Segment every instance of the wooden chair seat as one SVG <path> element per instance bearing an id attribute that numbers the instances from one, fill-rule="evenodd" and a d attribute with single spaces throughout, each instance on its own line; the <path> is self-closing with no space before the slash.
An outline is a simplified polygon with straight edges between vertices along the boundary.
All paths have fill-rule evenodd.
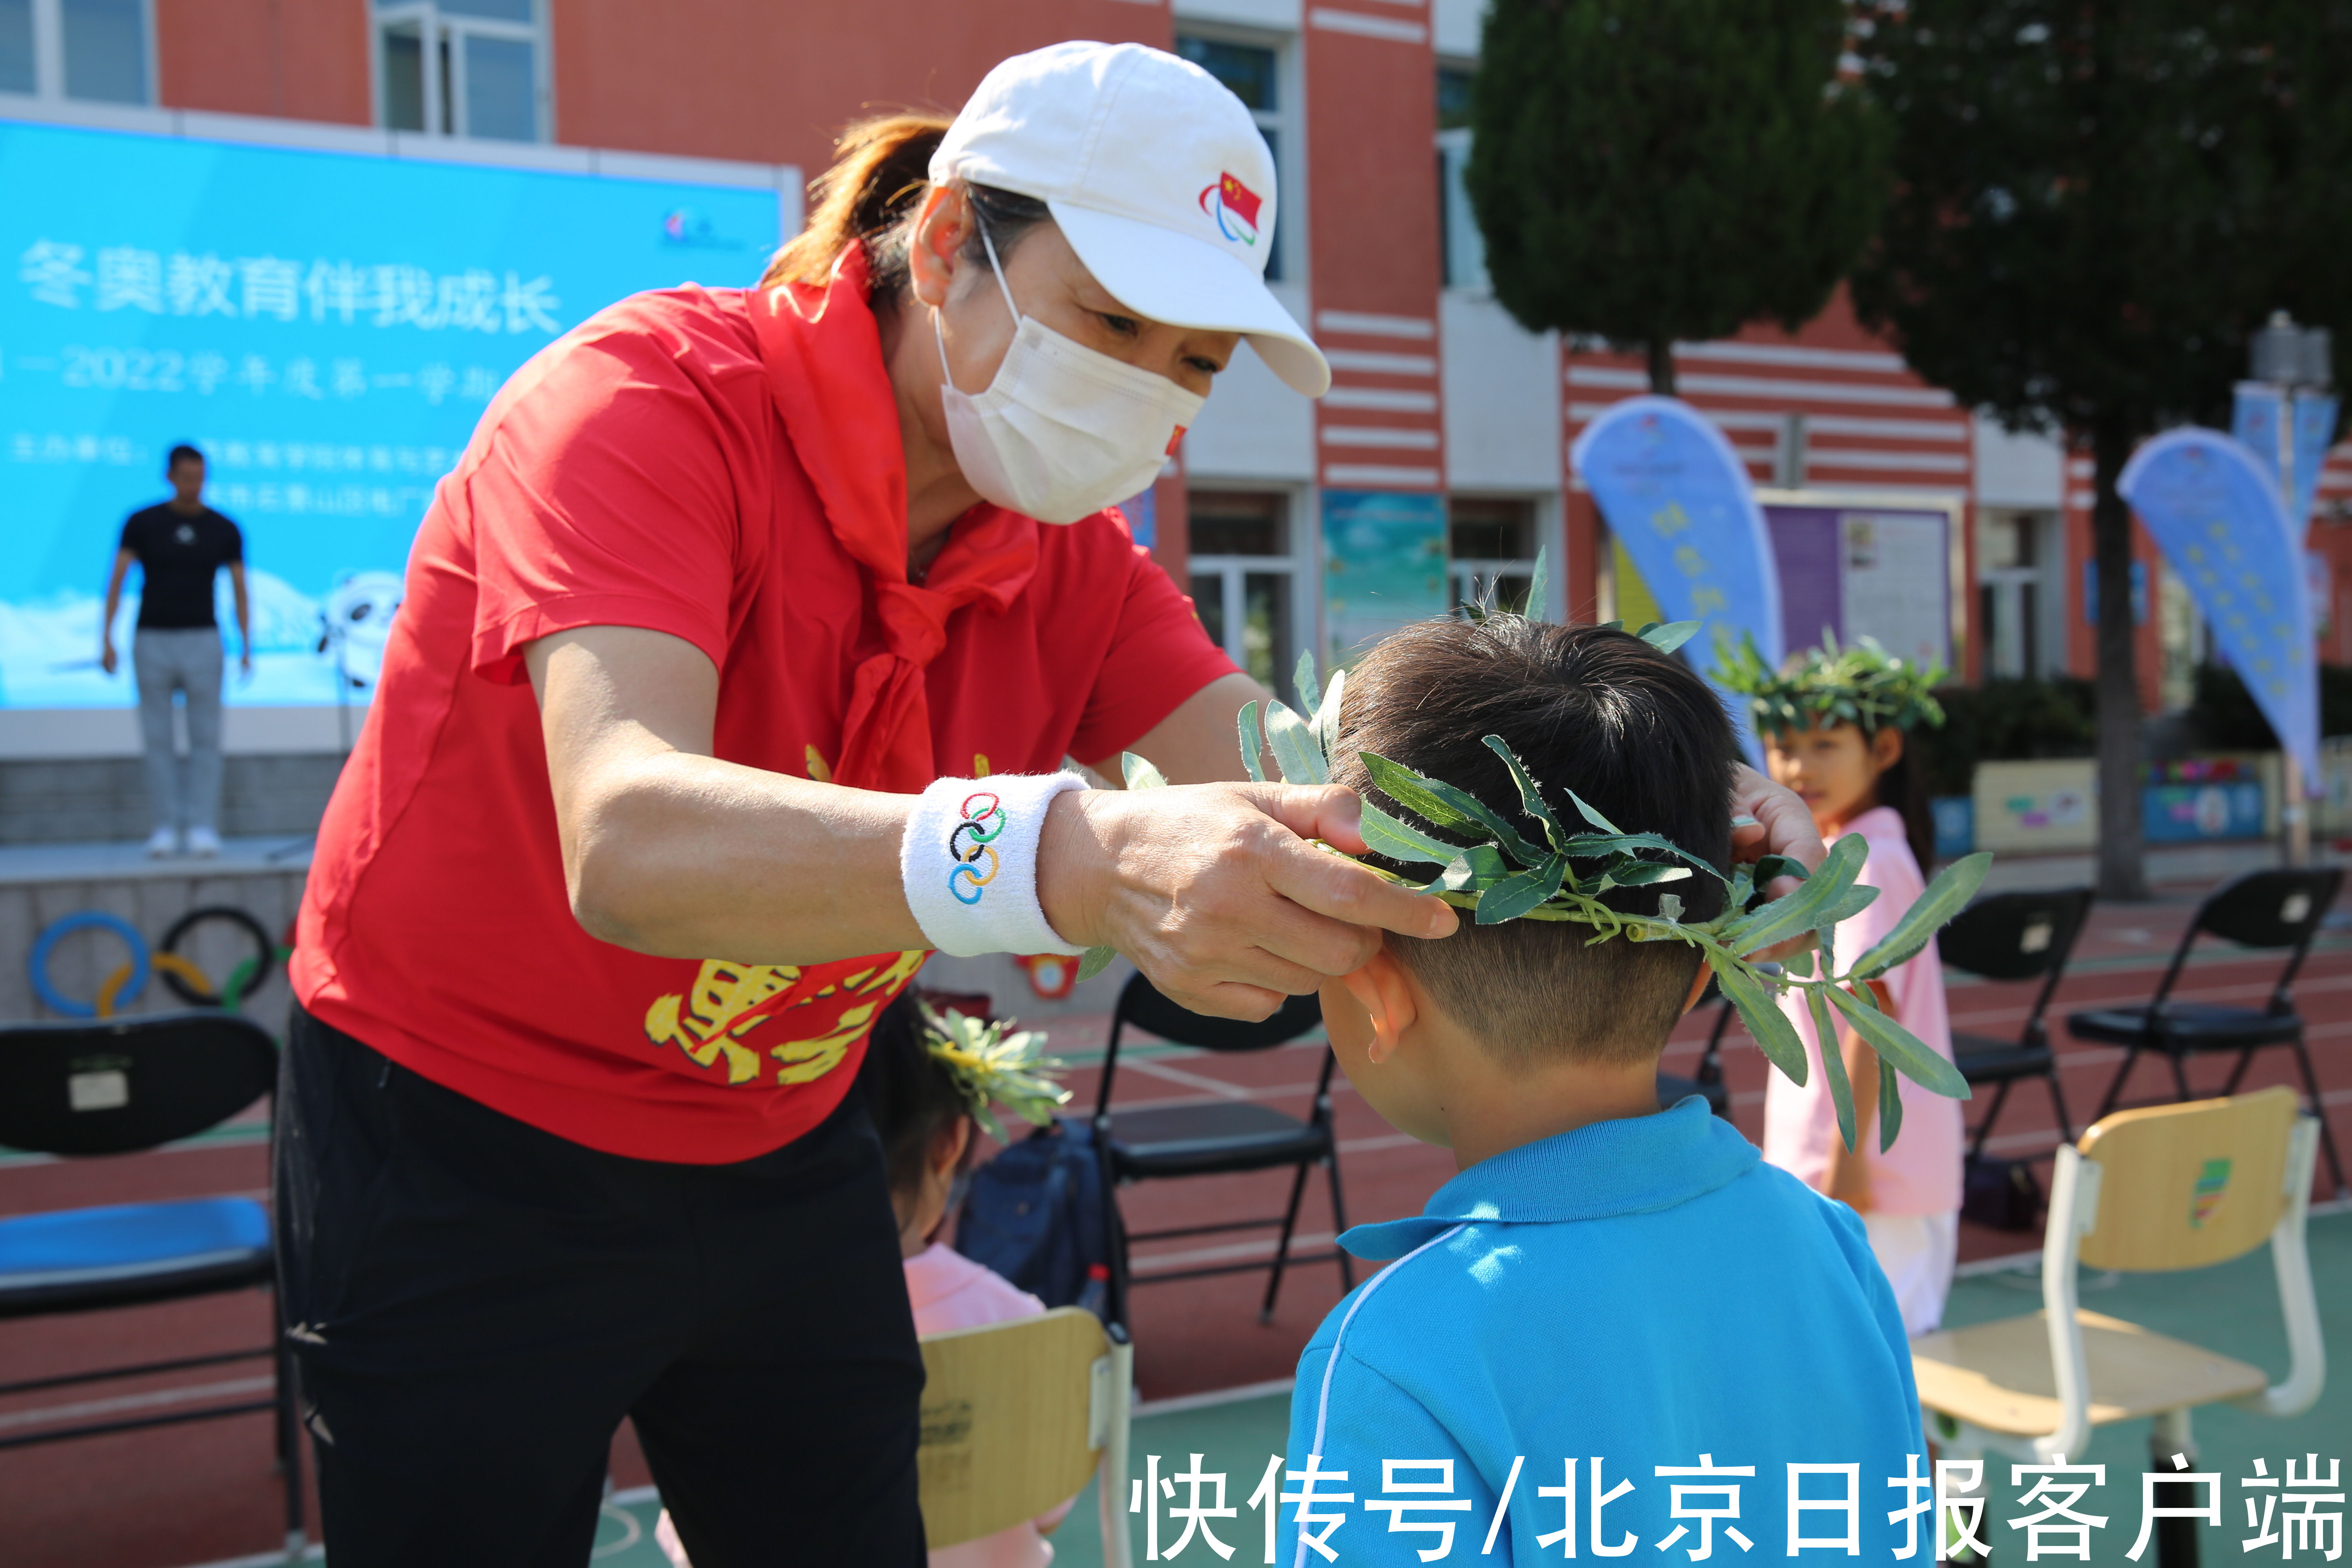
<path id="1" fill-rule="evenodd" d="M 2025 1436 L 2052 1433 L 2062 1426 L 2063 1412 L 2055 1385 L 2046 1311 L 1923 1336 L 1913 1343 L 1915 1378 L 1922 1405 L 1991 1432 Z M 2078 1309 L 2090 1389 L 2089 1421 L 2095 1426 L 2189 1406 L 2231 1401 L 2263 1393 L 2269 1381 L 2262 1369 L 2112 1317 Z"/>

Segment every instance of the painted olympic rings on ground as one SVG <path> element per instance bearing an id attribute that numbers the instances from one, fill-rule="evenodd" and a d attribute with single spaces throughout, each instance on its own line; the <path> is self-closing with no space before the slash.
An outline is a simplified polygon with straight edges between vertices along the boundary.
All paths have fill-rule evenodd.
<path id="1" fill-rule="evenodd" d="M 258 920 L 246 910 L 232 906 L 205 906 L 190 910 L 169 927 L 160 943 L 155 963 L 166 984 L 182 999 L 195 1005 L 225 1007 L 233 1011 L 243 995 L 252 989 L 278 955 L 278 945 Z M 233 968 L 226 984 L 216 993 L 201 969 L 184 960 L 167 965 L 165 956 L 176 957 L 181 942 L 198 926 L 208 921 L 225 921 L 241 929 L 251 940 L 255 955 Z"/>
<path id="2" fill-rule="evenodd" d="M 143 992 L 152 967 L 148 943 L 126 920 L 102 910 L 85 910 L 60 917 L 37 936 L 27 958 L 28 977 L 36 997 L 52 1011 L 67 1017 L 88 1018 L 110 1016 L 116 1006 L 134 1000 Z M 130 953 L 129 963 L 110 977 L 94 1002 L 84 1002 L 67 997 L 58 991 L 47 972 L 58 942 L 67 935 L 84 930 L 109 931 L 123 942 Z"/>
<path id="3" fill-rule="evenodd" d="M 1002 868 L 1001 860 L 990 844 L 1003 832 L 1008 820 L 998 795 L 982 790 L 967 796 L 960 808 L 963 820 L 951 831 L 949 847 L 951 858 L 959 862 L 950 872 L 949 889 L 959 901 L 970 906 L 979 903 L 985 887 L 994 880 Z M 972 868 L 984 858 L 989 868 L 984 875 Z M 965 847 L 967 834 L 971 847 Z"/>

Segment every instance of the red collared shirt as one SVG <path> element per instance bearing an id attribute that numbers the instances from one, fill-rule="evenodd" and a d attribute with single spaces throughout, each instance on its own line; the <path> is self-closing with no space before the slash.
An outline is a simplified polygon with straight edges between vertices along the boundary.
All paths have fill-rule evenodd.
<path id="1" fill-rule="evenodd" d="M 783 1145 L 826 1116 L 853 1079 L 872 1018 L 921 963 L 921 952 L 799 967 L 651 958 L 589 937 L 569 908 L 537 707 L 520 658 L 531 640 L 585 625 L 646 626 L 692 642 L 719 670 L 714 754 L 761 770 L 824 778 L 841 756 L 857 670 L 889 649 L 868 573 L 845 549 L 818 495 L 840 496 L 842 466 L 899 461 L 887 379 L 877 355 L 839 354 L 795 361 L 826 420 L 826 440 L 795 445 L 752 323 L 753 295 L 691 287 L 636 296 L 599 314 L 528 363 L 494 402 L 421 526 L 374 703 L 324 818 L 299 921 L 292 979 L 310 1012 L 433 1080 L 559 1136 L 629 1157 L 704 1163 L 740 1161 Z M 926 582 L 956 581 L 1010 552 L 1034 565 L 1012 591 L 982 594 L 947 615 L 943 644 L 920 670 L 935 774 L 1033 772 L 1118 753 L 1232 666 L 1115 512 L 1054 528 L 982 506 L 960 521 Z"/>

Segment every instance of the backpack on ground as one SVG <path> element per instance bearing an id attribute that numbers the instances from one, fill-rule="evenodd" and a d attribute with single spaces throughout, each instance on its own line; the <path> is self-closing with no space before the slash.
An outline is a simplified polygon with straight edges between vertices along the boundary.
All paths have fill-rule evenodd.
<path id="1" fill-rule="evenodd" d="M 1108 1205 L 1091 1125 L 1081 1118 L 1063 1118 L 1008 1147 L 974 1170 L 955 1227 L 955 1249 L 1038 1298 L 1049 1308 L 1082 1303 L 1090 1280 L 1107 1276 L 1108 1260 Z"/>

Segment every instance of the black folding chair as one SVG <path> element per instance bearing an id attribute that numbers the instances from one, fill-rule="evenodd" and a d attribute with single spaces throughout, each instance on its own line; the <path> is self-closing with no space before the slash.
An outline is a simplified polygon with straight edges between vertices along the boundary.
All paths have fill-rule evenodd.
<path id="1" fill-rule="evenodd" d="M 2095 894 L 2088 887 L 2045 891 L 1997 893 L 1978 900 L 1938 933 L 1938 954 L 1944 965 L 2004 983 L 2042 979 L 2022 1027 L 2013 1040 L 1954 1031 L 1952 1037 L 1956 1064 L 1971 1086 L 1996 1085 L 1995 1093 L 1972 1137 L 1968 1157 L 1979 1160 L 2013 1083 L 2036 1077 L 2044 1081 L 2059 1122 L 2057 1143 L 2072 1143 L 2074 1136 L 2044 1018 L 2086 920 Z"/>
<path id="2" fill-rule="evenodd" d="M 133 1152 L 198 1134 L 234 1116 L 270 1091 L 276 1076 L 277 1048 L 268 1031 L 238 1015 L 205 1010 L 114 1019 L 0 1026 L 0 1145 L 72 1158 Z M 268 1212 L 251 1199 L 218 1197 L 42 1212 L 0 1220 L 0 1319 L 95 1310 L 247 1289 L 274 1289 L 275 1275 Z M 0 1384 L 1 1396 L 266 1358 L 274 1365 L 270 1398 L 199 1402 L 189 1407 L 0 1436 L 2 1449 L 272 1410 L 284 1492 L 288 1551 L 298 1553 L 305 1539 L 294 1373 L 272 1306 L 272 1343 L 259 1348 L 132 1364 Z"/>
<path id="3" fill-rule="evenodd" d="M 2068 1016 L 2068 1028 L 2074 1037 L 2124 1046 L 2127 1051 L 2093 1120 L 2104 1119 L 2114 1108 L 2141 1053 L 2162 1052 L 2168 1061 L 2179 1102 L 2196 1098 L 2187 1081 L 2185 1060 L 2193 1054 L 2235 1050 L 2239 1058 L 2221 1095 L 2234 1096 L 2257 1048 L 2288 1046 L 2295 1058 L 2337 1190 L 2344 1191 L 2344 1174 L 2305 1040 L 2305 1023 L 2292 1005 L 2291 985 L 2326 915 L 2336 898 L 2343 874 L 2341 868 L 2263 870 L 2239 878 L 2208 897 L 2187 928 L 2153 998 L 2141 1006 L 2090 1010 Z M 2259 1010 L 2210 1003 L 2176 1001 L 2169 999 L 2192 945 L 2206 932 L 2252 950 L 2287 950 L 2288 957 L 2266 1006 Z"/>
<path id="4" fill-rule="evenodd" d="M 1710 978 L 1706 992 L 1701 997 L 1700 1005 L 1712 999 L 1721 1004 L 1693 1078 L 1685 1078 L 1660 1071 L 1657 1075 L 1657 1096 L 1661 1109 L 1667 1109 L 1694 1093 L 1705 1097 L 1713 1115 L 1730 1120 L 1730 1094 L 1724 1081 L 1719 1058 L 1722 1040 L 1735 1009 Z"/>
<path id="5" fill-rule="evenodd" d="M 1129 1286 L 1254 1270 L 1263 1266 L 1251 1261 L 1158 1272 L 1135 1279 L 1129 1268 L 1129 1243 L 1275 1226 L 1281 1229 L 1260 1317 L 1270 1321 L 1286 1268 L 1290 1264 L 1338 1260 L 1344 1285 L 1352 1289 L 1352 1261 L 1339 1249 L 1294 1257 L 1290 1248 L 1309 1170 L 1320 1163 L 1328 1173 L 1336 1232 L 1347 1228 L 1329 1087 L 1335 1058 L 1323 1050 L 1310 1114 L 1305 1121 L 1246 1099 L 1112 1112 L 1110 1103 L 1122 1031 L 1131 1025 L 1171 1043 L 1216 1052 L 1254 1052 L 1286 1043 L 1318 1026 L 1321 1016 L 1317 996 L 1292 997 L 1270 1018 L 1255 1024 L 1197 1015 L 1171 1001 L 1139 973 L 1123 988 L 1114 1015 L 1093 1118 L 1111 1227 L 1111 1321 L 1126 1322 Z M 1288 1166 L 1297 1169 L 1288 1204 L 1279 1215 L 1129 1234 L 1118 1206 L 1117 1187 L 1135 1181 L 1247 1172 Z"/>

